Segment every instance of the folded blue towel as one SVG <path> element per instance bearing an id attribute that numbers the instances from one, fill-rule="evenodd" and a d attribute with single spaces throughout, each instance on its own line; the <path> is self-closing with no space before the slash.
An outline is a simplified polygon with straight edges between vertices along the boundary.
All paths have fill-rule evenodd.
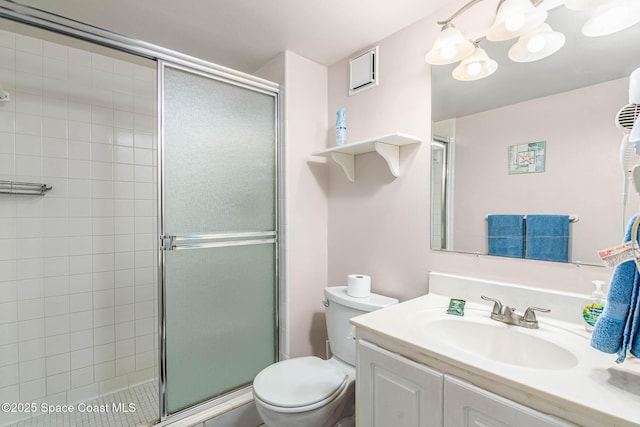
<path id="1" fill-rule="evenodd" d="M 629 260 L 616 266 L 612 278 L 603 312 L 599 317 L 594 327 L 591 340 L 591 346 L 605 353 L 618 353 L 617 363 L 621 363 L 626 357 L 627 351 L 633 350 L 634 357 L 640 355 L 640 340 L 635 339 L 638 333 L 638 324 L 640 313 L 638 306 L 638 291 L 640 287 L 640 277 L 635 261 Z M 631 241 L 631 233 L 636 216 L 630 220 L 623 242 Z"/>
<path id="2" fill-rule="evenodd" d="M 543 260 L 569 262 L 569 215 L 526 215 L 526 259 Z"/>
<path id="3" fill-rule="evenodd" d="M 524 258 L 524 215 L 488 215 L 488 255 Z"/>
<path id="4" fill-rule="evenodd" d="M 634 294 L 632 299 L 635 300 L 635 305 L 633 310 L 629 310 L 634 314 L 631 315 L 632 321 L 629 335 L 630 339 L 628 345 L 629 351 L 635 358 L 640 358 L 640 284 L 640 280 L 636 282 L 635 281 Z"/>

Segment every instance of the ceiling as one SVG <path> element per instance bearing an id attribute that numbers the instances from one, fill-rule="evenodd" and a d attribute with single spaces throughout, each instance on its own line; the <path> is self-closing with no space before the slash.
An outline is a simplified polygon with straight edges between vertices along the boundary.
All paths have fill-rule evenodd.
<path id="1" fill-rule="evenodd" d="M 289 50 L 316 62 L 328 66 L 365 48 L 432 13 L 450 0 L 193 0 L 17 0 L 17 2 L 102 28 L 126 36 L 151 43 L 241 71 L 251 73 L 282 51 Z"/>

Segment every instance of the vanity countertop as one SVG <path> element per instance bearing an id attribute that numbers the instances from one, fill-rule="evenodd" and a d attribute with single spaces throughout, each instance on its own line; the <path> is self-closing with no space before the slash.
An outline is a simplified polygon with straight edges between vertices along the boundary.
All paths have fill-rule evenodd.
<path id="1" fill-rule="evenodd" d="M 528 329 L 489 320 L 507 328 L 516 328 L 523 333 L 554 342 L 570 350 L 577 358 L 575 366 L 554 369 L 534 368 L 519 366 L 489 359 L 451 345 L 445 341 L 427 337 L 424 332 L 429 323 L 425 318 L 436 316 L 443 320 L 457 318 L 485 322 L 489 317 L 493 305 L 466 301 L 465 316 L 461 317 L 446 314 L 450 297 L 431 293 L 378 311 L 352 318 L 351 323 L 357 327 L 357 336 L 367 340 L 445 373 L 468 381 L 485 389 L 541 411 L 580 425 L 589 426 L 640 426 L 640 360 L 629 358 L 622 364 L 615 364 L 616 355 L 608 355 L 591 348 L 589 344 L 590 336 L 581 325 L 549 318 L 542 314 L 538 315 L 539 329 Z"/>

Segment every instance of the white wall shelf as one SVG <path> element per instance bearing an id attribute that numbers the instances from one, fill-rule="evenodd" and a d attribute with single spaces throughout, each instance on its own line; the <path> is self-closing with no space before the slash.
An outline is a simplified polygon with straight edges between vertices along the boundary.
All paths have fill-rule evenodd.
<path id="1" fill-rule="evenodd" d="M 385 159 L 392 175 L 396 177 L 400 176 L 400 146 L 414 144 L 423 142 L 419 138 L 401 133 L 395 133 L 393 134 L 334 147 L 328 149 L 313 153 L 313 155 L 320 156 L 329 156 L 342 167 L 348 179 L 353 182 L 355 181 L 355 155 L 372 152 L 376 152 Z"/>

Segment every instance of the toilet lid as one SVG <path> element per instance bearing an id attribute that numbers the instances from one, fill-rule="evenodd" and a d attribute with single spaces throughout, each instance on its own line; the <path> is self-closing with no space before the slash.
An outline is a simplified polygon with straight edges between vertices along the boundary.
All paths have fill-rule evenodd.
<path id="1" fill-rule="evenodd" d="M 348 375 L 331 364 L 317 357 L 300 357 L 276 363 L 264 369 L 255 377 L 253 385 L 254 392 L 258 398 L 271 405 L 281 407 L 298 407 L 311 405 L 327 398 L 340 389 L 346 381 Z"/>

